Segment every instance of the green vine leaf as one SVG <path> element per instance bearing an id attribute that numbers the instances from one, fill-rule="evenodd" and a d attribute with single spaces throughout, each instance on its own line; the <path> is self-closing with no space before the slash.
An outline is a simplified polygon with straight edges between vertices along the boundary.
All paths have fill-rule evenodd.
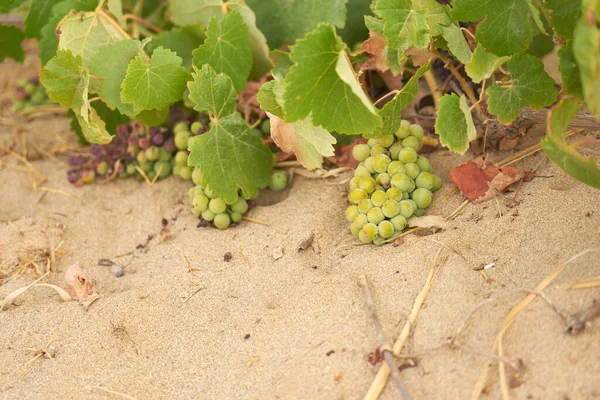
<path id="1" fill-rule="evenodd" d="M 11 26 L 0 24 L 0 62 L 8 58 L 10 58 L 18 62 L 22 62 L 24 59 L 24 52 L 21 46 L 21 42 L 25 39 L 25 34 L 20 29 L 15 26 Z"/>
<path id="2" fill-rule="evenodd" d="M 133 105 L 124 103 L 121 99 L 121 84 L 125 78 L 130 62 L 137 56 L 147 60 L 147 56 L 143 51 L 140 42 L 135 40 L 123 40 L 111 44 L 99 50 L 92 60 L 89 68 L 91 74 L 100 78 L 97 84 L 98 88 L 95 90 L 107 103 L 111 108 L 116 108 L 123 114 L 131 116 L 136 114 Z"/>
<path id="3" fill-rule="evenodd" d="M 435 125 L 435 132 L 439 135 L 441 144 L 447 147 L 452 151 L 460 154 L 464 154 L 468 150 L 470 141 L 474 139 L 476 135 L 476 130 L 473 121 L 471 112 L 468 106 L 464 94 L 460 98 L 455 94 L 447 94 L 442 97 Z"/>
<path id="4" fill-rule="evenodd" d="M 559 57 L 559 69 L 566 94 L 574 96 L 580 99 L 584 98 L 583 86 L 582 85 L 580 70 L 574 55 L 573 52 L 573 44 L 570 40 L 566 45 L 560 48 L 557 53 Z"/>
<path id="5" fill-rule="evenodd" d="M 466 40 L 460 27 L 456 23 L 452 23 L 447 26 L 442 26 L 442 37 L 447 41 L 448 48 L 454 57 L 459 61 L 464 64 L 469 63 L 471 59 L 473 54 Z"/>
<path id="6" fill-rule="evenodd" d="M 213 121 L 210 131 L 194 138 L 194 142 L 190 147 L 190 153 L 188 161 L 189 166 L 199 166 L 202 174 L 202 184 L 209 187 L 215 194 L 230 204 L 236 201 L 239 188 L 245 197 L 254 197 L 258 195 L 258 190 L 267 186 L 270 182 L 270 178 L 273 165 L 273 157 L 270 149 L 262 143 L 260 139 L 249 133 L 249 128 L 237 112 L 227 117 Z"/>
<path id="7" fill-rule="evenodd" d="M 249 75 L 252 67 L 252 53 L 248 36 L 248 30 L 241 16 L 238 12 L 233 12 L 223 16 L 220 22 L 215 16 L 209 20 L 207 32 L 207 39 L 204 44 L 199 47 L 192 53 L 193 57 L 193 64 L 199 68 L 205 64 L 209 64 L 215 71 L 219 73 L 223 72 L 230 77 L 237 92 L 244 90 Z"/>
<path id="8" fill-rule="evenodd" d="M 455 0 L 451 3 L 453 8 L 451 14 L 456 20 L 476 22 L 485 17 L 477 26 L 476 39 L 485 49 L 500 56 L 506 56 L 525 51 L 529 47 L 539 21 L 539 15 L 536 8 L 531 4 L 531 0 Z"/>
<path id="9" fill-rule="evenodd" d="M 468 75 L 475 83 L 479 83 L 485 79 L 489 79 L 496 70 L 503 64 L 511 58 L 504 55 L 504 57 L 500 57 L 488 52 L 479 44 L 478 45 L 473 54 L 471 61 L 465 64 L 465 69 Z"/>
<path id="10" fill-rule="evenodd" d="M 275 91 L 279 83 L 278 81 L 270 81 L 263 84 L 260 89 L 257 95 L 257 99 L 259 103 L 262 110 L 280 118 L 284 118 L 284 113 L 283 109 L 279 103 Z"/>
<path id="11" fill-rule="evenodd" d="M 492 85 L 488 90 L 488 108 L 491 113 L 497 115 L 500 122 L 505 123 L 511 122 L 519 116 L 522 108 L 529 105 L 537 109 L 550 105 L 556 100 L 557 92 L 554 86 L 554 81 L 544 70 L 543 63 L 538 59 L 530 55 L 523 55 L 519 54 L 514 56 L 508 61 L 506 69 L 510 74 L 510 81 Z"/>
<path id="12" fill-rule="evenodd" d="M 99 50 L 112 43 L 129 38 L 127 34 L 109 17 L 104 13 L 99 11 L 91 12 L 83 12 L 71 11 L 59 24 L 57 28 L 60 32 L 58 50 L 69 50 L 75 55 L 81 55 L 84 67 L 88 67 L 91 63 L 92 59 Z"/>
<path id="13" fill-rule="evenodd" d="M 580 106 L 575 100 L 564 98 L 560 102 L 553 110 L 549 112 L 547 127 L 548 131 L 546 136 L 541 142 L 542 148 L 548 157 L 552 159 L 559 167 L 574 178 L 590 186 L 600 189 L 600 169 L 595 161 L 580 154 L 573 145 L 569 145 L 566 141 L 565 134 L 569 124 L 575 116 Z"/>
<path id="14" fill-rule="evenodd" d="M 383 128 L 373 135 L 367 135 L 365 136 L 375 138 L 385 136 L 393 135 L 397 132 L 401 125 L 401 111 L 411 104 L 419 89 L 418 82 L 425 72 L 429 70 L 432 64 L 428 63 L 419 68 L 400 91 L 396 94 L 394 98 L 383 106 L 384 107 L 378 111 L 383 121 Z"/>
<path id="15" fill-rule="evenodd" d="M 581 17 L 575 29 L 573 43 L 573 53 L 579 67 L 580 75 L 584 96 L 588 107 L 591 113 L 598 119 L 600 118 L 600 31 L 597 26 L 600 19 L 600 2 L 593 0 L 586 0 L 585 5 L 585 11 Z"/>
<path id="16" fill-rule="evenodd" d="M 162 109 L 182 99 L 187 77 L 187 70 L 181 66 L 182 59 L 170 50 L 159 47 L 153 53 L 151 58 L 136 56 L 128 66 L 125 78 L 121 85 L 121 102 L 133 104 L 135 112 L 154 109 Z"/>
<path id="17" fill-rule="evenodd" d="M 256 27 L 256 18 L 254 13 L 246 4 L 244 0 L 230 0 L 226 2 L 219 0 L 169 0 L 170 10 L 171 17 L 174 23 L 180 26 L 199 24 L 206 28 L 211 17 L 216 17 L 219 21 L 227 12 L 234 11 L 239 12 L 247 27 L 248 31 L 253 60 L 252 68 L 250 78 L 257 79 L 261 77 L 271 69 L 272 64 L 269 58 L 269 50 L 266 39 L 262 32 Z"/>
<path id="18" fill-rule="evenodd" d="M 544 7 L 548 12 L 550 18 L 549 22 L 556 33 L 567 40 L 573 39 L 573 32 L 578 20 L 579 20 L 581 13 L 581 0 L 570 0 L 566 1 L 562 0 L 544 0 Z"/>
<path id="19" fill-rule="evenodd" d="M 199 70 L 195 71 L 192 75 L 193 81 L 188 83 L 189 93 L 189 98 L 194 104 L 194 109 L 198 111 L 206 111 L 212 114 L 214 118 L 222 118 L 231 115 L 236 112 L 236 93 L 231 79 L 223 73 L 217 74 L 210 65 L 206 64 Z"/>
<path id="20" fill-rule="evenodd" d="M 160 46 L 174 51 L 183 61 L 182 63 L 185 68 L 189 70 L 192 64 L 192 52 L 196 49 L 203 43 L 205 36 L 203 29 L 196 25 L 191 25 L 189 26 L 175 27 L 171 30 L 165 31 L 153 37 L 151 42 L 145 47 L 150 51 L 151 51 Z"/>
<path id="21" fill-rule="evenodd" d="M 288 85 L 284 99 L 284 108 L 287 122 L 294 122 L 311 116 L 312 125 L 323 126 L 326 130 L 349 134 L 370 134 L 382 126 L 382 122 L 376 110 L 363 91 L 348 61 L 345 51 L 345 46 L 331 25 L 321 24 L 317 29 L 307 35 L 304 39 L 298 40 L 291 50 L 290 57 L 294 64 L 290 69 L 286 77 Z"/>
<path id="22" fill-rule="evenodd" d="M 32 0 L 31 3 L 29 12 L 25 20 L 25 33 L 27 37 L 41 39 L 41 30 L 46 23 L 49 15 L 50 15 L 53 7 L 56 3 L 55 1 L 43 0 Z"/>
<path id="23" fill-rule="evenodd" d="M 346 4 L 348 0 L 304 0 L 300 1 L 294 0 L 268 1 L 260 0 L 247 0 L 248 4 L 255 13 L 258 27 L 265 35 L 270 48 L 276 49 L 287 43 L 292 43 L 297 39 L 303 37 L 306 33 L 315 29 L 319 23 L 324 22 L 343 28 L 346 22 L 347 9 Z"/>
<path id="24" fill-rule="evenodd" d="M 413 46 L 420 49 L 427 48 L 431 39 L 426 22 L 426 18 L 428 13 L 426 9 L 413 10 L 410 0 L 377 0 L 374 4 L 373 10 L 376 15 L 384 21 L 383 33 L 387 41 L 388 46 L 393 49 L 406 49 Z"/>
<path id="25" fill-rule="evenodd" d="M 25 1 L 26 0 L 5 0 L 0 3 L 0 14 L 5 14 L 21 6 Z"/>

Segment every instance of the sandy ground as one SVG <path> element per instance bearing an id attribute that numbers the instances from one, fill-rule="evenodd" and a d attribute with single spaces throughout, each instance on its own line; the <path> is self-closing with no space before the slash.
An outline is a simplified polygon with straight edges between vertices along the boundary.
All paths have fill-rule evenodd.
<path id="1" fill-rule="evenodd" d="M 358 399 L 364 396 L 380 365 L 372 366 L 366 356 L 379 345 L 356 277 L 364 273 L 371 282 L 375 303 L 389 342 L 397 339 L 442 242 L 446 245 L 439 256 L 442 264 L 403 353 L 420 355 L 416 366 L 400 372 L 414 399 L 468 399 L 486 364 L 492 363 L 483 398 L 500 398 L 497 362 L 487 357 L 507 312 L 526 294 L 517 290 L 535 288 L 557 265 L 583 250 L 600 246 L 600 192 L 573 180 L 538 153 L 517 164 L 546 176 L 522 185 L 516 208 L 503 198 L 468 207 L 441 232 L 429 237 L 409 237 L 401 247 L 358 246 L 350 233 L 344 216 L 346 188 L 335 180 L 296 179 L 286 199 L 274 205 L 253 209 L 251 216 L 271 224 L 267 226 L 248 222 L 224 231 L 196 227 L 187 196 L 189 184 L 171 178 L 153 187 L 131 180 L 75 188 L 67 183 L 65 157 L 36 159 L 31 164 L 48 179 L 42 186 L 70 193 L 78 198 L 32 190 L 28 173 L 8 167 L 0 168 L 0 267 L 0 298 L 33 281 L 32 274 L 11 275 L 21 255 L 62 243 L 55 271 L 43 281 L 65 287 L 62 277 L 67 266 L 78 261 L 95 280 L 100 299 L 86 311 L 76 302 L 63 303 L 49 288 L 33 288 L 0 315 L 0 399 L 65 398 L 120 398 L 93 387 L 102 387 L 142 399 L 170 398 L 251 399 Z M 565 322 L 539 298 L 519 314 L 504 340 L 505 356 L 515 364 L 521 359 L 525 369 L 512 382 L 511 397 L 519 399 L 600 399 L 600 322 L 575 336 L 565 334 Z M 30 155 L 50 150 L 60 137 L 75 142 L 62 117 L 27 120 L 12 115 L 2 103 L 0 141 L 22 152 L 21 138 L 24 133 Z M 549 299 L 568 314 L 578 311 L 600 298 L 600 289 L 566 290 L 568 284 L 600 276 L 599 252 L 577 258 L 544 291 Z M 467 159 L 439 151 L 432 156 L 432 165 L 443 175 L 445 183 L 429 213 L 448 215 L 463 202 L 448 180 L 448 168 Z M 476 306 L 492 296 L 501 298 L 477 310 L 457 341 L 458 346 L 428 350 L 452 336 Z M 7 62 L 0 66 L 3 92 L 10 89 L 15 77 L 27 71 Z M 55 334 L 56 359 L 40 358 L 25 366 L 34 354 L 26 348 L 41 348 Z M 124 266 L 125 276 L 116 279 L 108 267 L 97 265 L 100 258 L 109 258 Z M 313 233 L 315 242 L 307 251 L 297 252 L 298 244 Z M 495 262 L 487 281 L 474 267 Z M 172 240 L 161 241 L 161 219 L 166 218 Z M 389 381 L 382 398 L 398 399 L 398 392 Z M 541 129 L 528 133 L 524 145 L 538 141 Z M 0 162 L 17 165 L 15 157 L 4 154 Z M 283 247 L 284 256 L 275 262 L 272 255 Z M 226 251 L 234 255 L 230 263 L 223 260 Z M 186 255 L 194 269 L 190 272 L 182 254 Z M 492 154 L 496 161 L 508 154 Z M 509 366 L 509 380 L 515 374 Z"/>

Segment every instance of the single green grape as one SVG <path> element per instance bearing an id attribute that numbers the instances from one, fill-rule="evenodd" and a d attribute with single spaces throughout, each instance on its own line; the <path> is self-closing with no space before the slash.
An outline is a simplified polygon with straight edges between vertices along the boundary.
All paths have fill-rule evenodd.
<path id="1" fill-rule="evenodd" d="M 213 222 L 216 227 L 220 229 L 225 229 L 230 226 L 231 221 L 229 215 L 225 213 L 222 213 L 215 215 Z"/>
<path id="2" fill-rule="evenodd" d="M 403 199 L 402 198 L 403 193 L 399 188 L 392 186 L 386 192 L 387 199 L 399 201 Z"/>
<path id="3" fill-rule="evenodd" d="M 157 161 L 160 155 L 160 151 L 158 147 L 156 146 L 151 146 L 145 150 L 145 154 L 147 159 L 151 161 Z"/>
<path id="4" fill-rule="evenodd" d="M 378 228 L 377 224 L 371 222 L 366 224 L 362 227 L 362 230 L 369 241 L 371 241 L 377 237 L 378 233 Z"/>
<path id="5" fill-rule="evenodd" d="M 140 163 L 138 165 L 141 170 L 147 174 L 153 170 L 153 163 L 146 161 L 148 162 Z"/>
<path id="6" fill-rule="evenodd" d="M 416 188 L 412 194 L 412 199 L 416 204 L 417 208 L 425 209 L 431 204 L 432 200 L 432 193 L 429 189 L 423 188 Z"/>
<path id="7" fill-rule="evenodd" d="M 400 142 L 397 142 L 390 146 L 389 150 L 390 154 L 390 158 L 393 160 L 398 160 L 399 153 L 402 148 L 402 146 Z"/>
<path id="8" fill-rule="evenodd" d="M 205 220 L 210 222 L 211 220 L 212 222 L 215 216 L 215 212 L 214 214 L 209 208 L 201 213 L 201 217 Z"/>
<path id="9" fill-rule="evenodd" d="M 361 177 L 359 183 L 359 188 L 363 190 L 367 193 L 371 193 L 375 190 L 376 182 L 371 176 L 367 177 Z"/>
<path id="10" fill-rule="evenodd" d="M 376 207 L 372 207 L 367 214 L 367 218 L 369 222 L 376 224 L 380 222 L 385 219 L 385 217 L 381 209 L 382 208 Z"/>
<path id="11" fill-rule="evenodd" d="M 374 158 L 373 156 L 369 156 L 363 163 L 363 165 L 367 170 L 370 174 L 374 174 L 376 172 L 374 168 Z"/>
<path id="12" fill-rule="evenodd" d="M 136 156 L 136 160 L 138 163 L 139 164 L 143 164 L 148 162 L 148 159 L 144 151 L 140 151 Z"/>
<path id="13" fill-rule="evenodd" d="M 382 237 L 379 236 L 375 238 L 372 243 L 378 247 L 383 245 L 384 243 L 385 245 L 385 239 Z"/>
<path id="14" fill-rule="evenodd" d="M 393 176 L 398 173 L 405 173 L 405 169 L 403 163 L 399 161 L 392 161 L 388 166 L 388 168 L 387 173 L 391 176 Z"/>
<path id="15" fill-rule="evenodd" d="M 363 165 L 358 165 L 354 172 L 354 177 L 359 177 L 357 178 L 364 177 L 371 177 L 371 172 Z"/>
<path id="16" fill-rule="evenodd" d="M 395 230 L 394 226 L 390 221 L 386 220 L 382 221 L 378 224 L 378 235 L 381 237 L 385 238 L 389 238 L 394 234 L 394 230 Z"/>
<path id="17" fill-rule="evenodd" d="M 369 199 L 363 199 L 357 206 L 358 212 L 362 214 L 367 214 L 369 210 L 373 207 L 372 201 Z"/>
<path id="18" fill-rule="evenodd" d="M 391 179 L 391 186 L 396 187 L 402 191 L 405 192 L 411 187 L 411 183 L 410 183 L 412 179 L 407 175 L 403 173 L 398 173 L 394 175 L 393 175 Z"/>
<path id="19" fill-rule="evenodd" d="M 398 215 L 390 219 L 390 221 L 393 225 L 395 230 L 399 232 L 401 232 L 406 227 L 407 223 L 407 221 L 405 217 L 401 215 Z"/>
<path id="20" fill-rule="evenodd" d="M 385 136 L 378 139 L 379 140 L 379 144 L 383 146 L 384 147 L 388 148 L 394 143 L 395 139 L 396 138 L 392 135 L 388 135 L 390 136 Z"/>
<path id="21" fill-rule="evenodd" d="M 187 191 L 191 201 L 192 200 L 193 202 L 194 197 L 201 194 L 205 196 L 204 193 L 204 192 L 201 186 L 195 186 L 189 189 L 191 190 Z"/>
<path id="22" fill-rule="evenodd" d="M 270 134 L 271 130 L 271 125 L 270 118 L 269 120 L 268 118 L 261 122 L 260 128 L 264 136 Z"/>
<path id="23" fill-rule="evenodd" d="M 195 195 L 192 201 L 193 208 L 200 212 L 200 213 L 208 209 L 209 205 L 209 199 L 203 194 L 199 194 Z"/>
<path id="24" fill-rule="evenodd" d="M 109 166 L 107 162 L 105 161 L 101 161 L 96 167 L 96 173 L 99 175 L 106 175 L 108 172 Z"/>
<path id="25" fill-rule="evenodd" d="M 418 156 L 416 163 L 420 170 L 423 171 L 427 172 L 431 172 L 431 166 L 430 162 L 426 157 L 422 156 Z"/>
<path id="26" fill-rule="evenodd" d="M 158 161 L 154 163 L 154 172 L 159 175 L 159 179 L 163 179 L 171 175 L 171 164 L 167 161 Z"/>
<path id="27" fill-rule="evenodd" d="M 367 215 L 363 214 L 358 214 L 360 215 L 357 215 L 352 223 L 352 225 L 360 229 L 367 223 L 368 223 L 368 220 Z"/>
<path id="28" fill-rule="evenodd" d="M 422 145 L 421 141 L 415 137 L 413 136 L 409 136 L 402 140 L 402 146 L 404 147 L 408 147 L 412 148 L 417 151 L 421 150 Z"/>
<path id="29" fill-rule="evenodd" d="M 203 124 L 201 122 L 197 121 L 196 121 L 192 123 L 190 129 L 191 133 L 196 134 L 203 128 Z"/>
<path id="30" fill-rule="evenodd" d="M 410 186 L 408 190 L 407 189 L 407 193 L 411 193 L 415 190 L 416 186 L 416 185 L 413 179 L 410 179 Z"/>
<path id="31" fill-rule="evenodd" d="M 355 227 L 357 226 L 351 225 L 350 228 L 351 233 L 356 237 L 358 237 L 359 233 L 361 230 L 362 229 Z"/>
<path id="32" fill-rule="evenodd" d="M 247 212 L 249 207 L 248 204 L 246 200 L 242 198 L 238 198 L 236 202 L 234 202 L 231 206 L 231 210 L 238 213 L 243 214 Z"/>
<path id="33" fill-rule="evenodd" d="M 173 153 L 166 150 L 162 147 L 159 147 L 159 156 L 158 160 L 163 161 L 168 161 L 172 160 L 173 156 Z"/>
<path id="34" fill-rule="evenodd" d="M 359 210 L 357 205 L 350 205 L 346 210 L 346 217 L 349 222 L 353 222 L 356 217 L 359 213 Z"/>
<path id="35" fill-rule="evenodd" d="M 192 208 L 192 214 L 197 217 L 201 215 L 201 213 L 194 208 Z"/>
<path id="36" fill-rule="evenodd" d="M 404 192 L 403 191 L 402 200 L 407 200 L 411 197 L 410 196 L 408 191 Z"/>
<path id="37" fill-rule="evenodd" d="M 175 176 L 180 176 L 181 166 L 176 164 L 175 164 L 173 165 L 172 166 L 172 174 Z"/>
<path id="38" fill-rule="evenodd" d="M 134 164 L 128 164 L 126 168 L 126 170 L 129 175 L 133 175 L 137 173 L 137 171 Z"/>
<path id="39" fill-rule="evenodd" d="M 413 180 L 416 179 L 420 172 L 419 168 L 417 164 L 410 162 L 412 163 L 406 163 L 405 166 L 406 175 Z"/>
<path id="40" fill-rule="evenodd" d="M 379 144 L 379 140 L 378 139 L 374 139 L 370 138 L 372 139 L 368 139 L 367 144 L 371 148 Z"/>
<path id="41" fill-rule="evenodd" d="M 378 155 L 383 154 L 386 152 L 386 148 L 383 146 L 379 144 L 377 144 L 371 148 L 370 155 L 370 156 L 375 157 Z"/>
<path id="42" fill-rule="evenodd" d="M 387 200 L 383 205 L 381 208 L 383 213 L 387 218 L 391 218 L 397 215 L 400 211 L 400 207 L 397 201 L 395 200 Z"/>
<path id="43" fill-rule="evenodd" d="M 399 161 L 403 162 L 404 164 L 409 163 L 413 163 L 417 161 L 418 155 L 414 148 L 408 147 L 404 147 L 400 152 L 398 157 Z"/>
<path id="44" fill-rule="evenodd" d="M 387 172 L 388 165 L 392 162 L 391 161 L 390 157 L 383 153 L 379 154 L 374 157 L 373 166 L 376 172 L 379 173 Z"/>
<path id="45" fill-rule="evenodd" d="M 96 175 L 94 170 L 87 170 L 82 172 L 82 181 L 86 184 L 90 184 L 95 182 Z"/>
<path id="46" fill-rule="evenodd" d="M 440 177 L 437 175 L 433 175 L 434 179 L 434 181 L 432 189 L 434 192 L 438 190 L 442 187 L 442 182 L 441 177 Z"/>
<path id="47" fill-rule="evenodd" d="M 235 203 L 239 200 L 239 195 L 236 191 L 235 195 L 235 199 L 233 201 L 227 202 L 225 203 L 229 206 Z"/>
<path id="48" fill-rule="evenodd" d="M 348 195 L 348 201 L 353 204 L 358 204 L 362 200 L 367 198 L 368 194 L 363 190 L 359 188 L 360 189 L 355 189 L 350 191 Z"/>
<path id="49" fill-rule="evenodd" d="M 418 207 L 415 211 L 414 216 L 419 217 L 423 216 L 425 213 L 425 209 L 419 208 Z"/>
<path id="50" fill-rule="evenodd" d="M 197 185 L 201 185 L 202 182 L 201 181 L 202 176 L 201 171 L 199 167 L 195 167 L 192 173 L 192 179 L 193 183 Z"/>
<path id="51" fill-rule="evenodd" d="M 403 139 L 409 136 L 410 134 L 410 122 L 406 120 L 401 120 L 401 125 L 397 132 L 395 134 L 399 139 Z"/>
<path id="52" fill-rule="evenodd" d="M 288 176 L 286 172 L 282 170 L 276 170 L 272 173 L 271 178 L 271 182 L 269 186 L 271 190 L 276 191 L 280 191 L 284 190 L 287 186 L 288 182 Z"/>
<path id="53" fill-rule="evenodd" d="M 362 143 L 354 146 L 352 150 L 352 154 L 355 159 L 360 162 L 364 161 L 366 158 L 370 156 L 371 149 L 369 145 L 367 144 Z"/>
<path id="54" fill-rule="evenodd" d="M 182 121 L 176 124 L 173 129 L 174 133 L 183 132 L 189 132 L 189 127 L 187 123 Z"/>
<path id="55" fill-rule="evenodd" d="M 361 177 L 356 177 L 356 176 L 352 178 L 351 179 L 349 182 L 349 190 L 353 190 L 354 189 L 359 188 L 359 185 Z M 370 173 L 369 176 L 370 178 Z"/>
<path id="56" fill-rule="evenodd" d="M 403 200 L 399 202 L 400 210 L 399 214 L 406 218 L 410 218 L 413 215 L 416 208 L 410 200 Z"/>
<path id="57" fill-rule="evenodd" d="M 225 201 L 219 198 L 212 198 L 209 203 L 209 207 L 210 211 L 216 214 L 224 213 L 227 207 L 227 205 Z"/>
<path id="58" fill-rule="evenodd" d="M 371 243 L 372 241 L 366 235 L 365 233 L 361 228 L 358 233 L 358 237 L 361 242 L 366 243 Z"/>
<path id="59" fill-rule="evenodd" d="M 242 220 L 243 219 L 243 215 L 242 214 L 238 212 L 232 211 L 230 214 L 230 215 L 232 222 L 236 223 Z"/>
<path id="60" fill-rule="evenodd" d="M 409 129 L 410 133 L 410 135 L 418 139 L 422 142 L 422 139 L 424 135 L 424 133 L 423 129 L 420 125 L 416 124 L 411 124 Z"/>
<path id="61" fill-rule="evenodd" d="M 180 167 L 178 176 L 185 180 L 191 180 L 192 174 L 192 170 L 190 167 L 186 166 L 180 166 L 176 165 L 175 167 Z"/>
<path id="62" fill-rule="evenodd" d="M 188 146 L 188 142 L 190 137 L 189 133 L 186 129 L 186 131 L 182 131 L 176 132 L 174 139 L 175 146 L 179 149 L 182 150 L 187 150 Z"/>
<path id="63" fill-rule="evenodd" d="M 434 175 L 428 172 L 422 172 L 416 177 L 415 182 L 417 188 L 425 188 L 429 190 L 432 190 L 434 185 Z"/>
<path id="64" fill-rule="evenodd" d="M 377 207 L 381 207 L 385 202 L 387 200 L 387 196 L 385 192 L 381 190 L 377 190 L 371 195 L 371 199 L 373 206 Z"/>
<path id="65" fill-rule="evenodd" d="M 175 156 L 175 163 L 178 165 L 182 166 L 186 166 L 187 164 L 188 159 L 188 155 L 186 151 L 180 150 L 182 151 L 178 151 Z"/>
<path id="66" fill-rule="evenodd" d="M 378 185 L 386 189 L 390 187 L 391 177 L 388 173 L 381 173 L 379 174 L 378 174 L 375 181 L 377 185 Z"/>

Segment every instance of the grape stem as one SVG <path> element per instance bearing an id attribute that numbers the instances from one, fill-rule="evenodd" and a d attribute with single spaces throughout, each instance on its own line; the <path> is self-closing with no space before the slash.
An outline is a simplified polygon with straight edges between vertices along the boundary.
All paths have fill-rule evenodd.
<path id="1" fill-rule="evenodd" d="M 381 97 L 372 104 L 375 105 L 375 106 L 382 101 L 387 98 L 393 95 L 395 96 L 396 94 L 400 93 L 400 91 L 395 89 L 396 90 L 393 90 Z"/>
<path id="2" fill-rule="evenodd" d="M 161 33 L 162 29 L 148 21 L 134 14 L 131 14 L 127 13 L 129 14 L 124 14 L 123 17 L 127 20 L 132 20 L 148 28 L 156 33 Z"/>
<path id="3" fill-rule="evenodd" d="M 365 275 L 360 275 L 358 278 L 358 283 L 362 290 L 365 297 L 366 304 L 373 322 L 377 335 L 380 350 L 384 357 L 389 367 L 393 379 L 404 400 L 410 400 L 411 397 L 403 383 L 397 367 L 394 361 L 394 356 L 389 345 L 387 343 L 374 303 L 367 279 Z"/>

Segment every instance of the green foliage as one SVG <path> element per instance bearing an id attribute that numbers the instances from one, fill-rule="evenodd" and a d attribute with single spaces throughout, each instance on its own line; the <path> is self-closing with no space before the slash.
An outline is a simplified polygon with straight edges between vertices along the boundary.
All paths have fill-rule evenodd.
<path id="1" fill-rule="evenodd" d="M 519 116 L 522 108 L 528 105 L 535 108 L 539 108 L 550 105 L 556 100 L 557 92 L 554 86 L 554 82 L 544 70 L 543 63 L 538 59 L 530 55 L 523 55 L 517 54 L 508 61 L 506 69 L 509 73 L 509 80 L 501 83 L 492 85 L 488 91 L 488 103 L 490 112 L 497 115 L 500 122 L 505 123 L 511 122 Z"/>
<path id="2" fill-rule="evenodd" d="M 233 82 L 237 93 L 244 89 L 252 67 L 252 52 L 251 52 L 247 26 L 245 25 L 241 16 L 237 11 L 224 15 L 220 22 L 216 17 L 211 17 L 208 24 L 207 34 L 207 38 L 204 44 L 199 47 L 192 53 L 193 57 L 193 64 L 198 67 L 208 63 L 217 73 L 222 72 L 229 76 Z"/>
<path id="3" fill-rule="evenodd" d="M 573 46 L 572 42 L 567 42 L 567 45 L 563 46 L 558 52 L 559 60 L 559 69 L 562 79 L 565 93 L 572 95 L 580 99 L 584 98 L 580 69 L 573 53 Z"/>
<path id="4" fill-rule="evenodd" d="M 20 29 L 15 26 L 11 26 L 0 24 L 0 62 L 7 58 L 13 59 L 21 63 L 24 59 L 24 53 L 21 44 L 22 40 L 25 38 L 25 34 Z"/>
<path id="5" fill-rule="evenodd" d="M 552 110 L 548 119 L 548 132 L 545 138 L 541 141 L 542 148 L 548 157 L 549 157 L 567 173 L 573 177 L 590 186 L 600 189 L 600 169 L 593 159 L 585 157 L 578 152 L 574 145 L 570 145 L 566 142 L 565 133 L 570 123 L 581 106 L 574 100 L 565 98 Z"/>
<path id="6" fill-rule="evenodd" d="M 476 131 L 471 114 L 464 95 L 459 98 L 456 94 L 447 95 L 442 96 L 435 126 L 437 135 L 439 135 L 441 144 L 447 147 L 452 151 L 463 155 L 468 149 L 470 141 L 474 139 L 476 135 Z"/>
<path id="7" fill-rule="evenodd" d="M 190 25 L 188 26 L 176 27 L 170 30 L 162 32 L 152 38 L 152 41 L 148 44 L 146 48 L 151 51 L 160 46 L 174 51 L 183 61 L 183 66 L 189 70 L 192 64 L 192 52 L 202 44 L 205 38 L 203 30 L 196 25 Z"/>
<path id="8" fill-rule="evenodd" d="M 41 35 L 41 31 L 46 22 L 48 17 L 51 13 L 52 9 L 56 2 L 51 0 L 32 0 L 31 2 L 29 14 L 25 20 L 25 33 L 27 37 L 40 39 Z"/>
<path id="9" fill-rule="evenodd" d="M 190 93 L 189 98 L 195 104 L 194 108 L 198 111 L 208 111 L 216 118 L 223 118 L 236 112 L 236 93 L 231 79 L 223 73 L 217 74 L 210 65 L 206 64 L 201 69 L 192 74 L 193 81 L 189 82 L 188 86 Z"/>
<path id="10" fill-rule="evenodd" d="M 3 0 L 0 4 L 0 14 L 4 14 L 9 12 L 21 6 L 26 1 L 24 0 Z"/>
<path id="11" fill-rule="evenodd" d="M 549 23 L 554 29 L 556 33 L 567 40 L 573 39 L 573 31 L 581 14 L 581 0 L 545 0 L 544 6 L 548 12 L 550 18 Z"/>
<path id="12" fill-rule="evenodd" d="M 511 57 L 500 57 L 488 52 L 479 44 L 474 51 L 472 59 L 465 66 L 466 71 L 469 76 L 474 82 L 479 83 L 483 80 L 489 79 L 496 70 Z"/>
<path id="13" fill-rule="evenodd" d="M 574 31 L 573 48 L 573 53 L 578 66 L 585 99 L 591 113 L 598 119 L 600 119 L 600 31 L 597 24 L 600 20 L 600 1 L 596 0 L 584 0 L 583 5 L 585 11 L 579 20 Z"/>

